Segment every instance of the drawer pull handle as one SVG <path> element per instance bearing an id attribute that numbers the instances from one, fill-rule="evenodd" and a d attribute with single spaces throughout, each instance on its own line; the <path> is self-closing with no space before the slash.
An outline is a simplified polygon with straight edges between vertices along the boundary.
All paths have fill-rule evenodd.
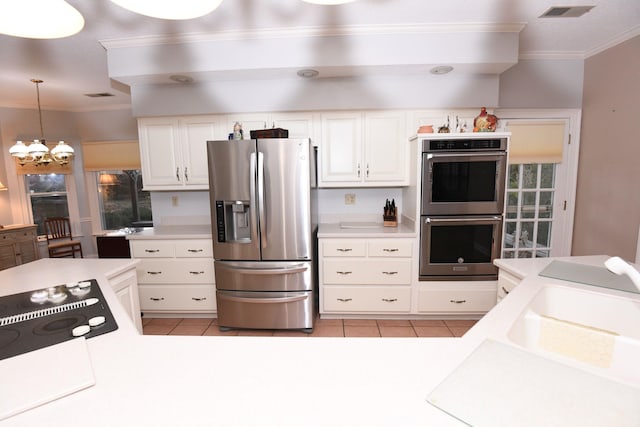
<path id="1" fill-rule="evenodd" d="M 145 252 L 150 253 L 155 253 L 160 252 L 160 250 L 156 249 L 145 249 Z"/>
<path id="2" fill-rule="evenodd" d="M 193 275 L 198 275 L 203 274 L 206 272 L 202 271 L 190 271 L 189 273 Z"/>
<path id="3" fill-rule="evenodd" d="M 162 301 L 165 299 L 161 297 L 161 298 L 150 297 L 150 300 L 155 301 Z"/>
<path id="4" fill-rule="evenodd" d="M 203 252 L 203 249 L 188 249 L 187 251 L 192 253 L 196 253 Z"/>
<path id="5" fill-rule="evenodd" d="M 337 274 L 343 275 L 347 275 L 352 274 L 352 271 L 336 271 Z"/>
<path id="6" fill-rule="evenodd" d="M 352 248 L 337 248 L 337 251 L 340 252 L 348 252 L 352 251 Z"/>
<path id="7" fill-rule="evenodd" d="M 462 304 L 462 303 L 466 303 L 466 300 L 450 300 L 451 303 Z"/>
<path id="8" fill-rule="evenodd" d="M 397 248 L 384 248 L 383 251 L 386 252 L 396 252 L 400 250 Z"/>
<path id="9" fill-rule="evenodd" d="M 158 275 L 163 273 L 160 271 L 147 271 L 147 274 L 154 275 Z"/>
<path id="10" fill-rule="evenodd" d="M 395 298 L 391 299 L 383 298 L 382 297 L 382 301 L 387 302 L 395 302 L 398 300 Z"/>
<path id="11" fill-rule="evenodd" d="M 204 301 L 208 298 L 205 297 L 199 298 L 196 297 L 192 297 L 192 300 L 197 301 Z"/>
<path id="12" fill-rule="evenodd" d="M 337 298 L 338 301 L 343 302 L 348 302 L 353 300 L 350 298 Z"/>
<path id="13" fill-rule="evenodd" d="M 510 290 L 509 292 L 504 286 L 501 286 L 502 289 L 505 294 L 509 294 Z"/>
<path id="14" fill-rule="evenodd" d="M 394 275 L 398 274 L 398 271 L 383 271 L 382 273 L 386 275 Z"/>

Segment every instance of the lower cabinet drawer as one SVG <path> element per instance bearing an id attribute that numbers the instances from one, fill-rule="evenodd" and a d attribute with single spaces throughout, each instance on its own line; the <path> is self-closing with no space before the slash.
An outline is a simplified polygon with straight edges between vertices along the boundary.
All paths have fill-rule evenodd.
<path id="1" fill-rule="evenodd" d="M 496 305 L 496 291 L 494 286 L 493 290 L 489 288 L 485 289 L 420 289 L 418 293 L 418 312 L 449 313 L 457 313 L 466 312 L 471 313 L 486 312 Z"/>
<path id="2" fill-rule="evenodd" d="M 142 259 L 137 268 L 138 278 L 138 283 L 214 283 L 215 280 L 213 260 L 193 259 Z"/>
<path id="3" fill-rule="evenodd" d="M 216 303 L 215 286 L 211 285 L 139 285 L 140 306 L 142 311 L 181 311 L 204 312 L 211 312 L 216 310 Z"/>
<path id="4" fill-rule="evenodd" d="M 355 260 L 325 259 L 322 266 L 323 270 L 323 284 L 376 284 L 385 285 L 392 284 L 411 285 L 411 259 L 385 260 Z"/>
<path id="5" fill-rule="evenodd" d="M 323 308 L 325 312 L 408 312 L 410 309 L 410 303 L 411 291 L 410 287 L 402 287 L 396 286 L 392 287 L 376 286 L 323 286 Z"/>

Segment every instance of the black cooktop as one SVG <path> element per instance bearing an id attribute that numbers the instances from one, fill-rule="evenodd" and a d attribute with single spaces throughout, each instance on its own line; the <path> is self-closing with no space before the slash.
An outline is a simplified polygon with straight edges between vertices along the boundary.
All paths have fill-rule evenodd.
<path id="1" fill-rule="evenodd" d="M 0 297 L 0 360 L 63 342 L 79 336 L 90 338 L 116 330 L 118 327 L 95 278 L 83 281 L 74 282 L 33 291 Z"/>

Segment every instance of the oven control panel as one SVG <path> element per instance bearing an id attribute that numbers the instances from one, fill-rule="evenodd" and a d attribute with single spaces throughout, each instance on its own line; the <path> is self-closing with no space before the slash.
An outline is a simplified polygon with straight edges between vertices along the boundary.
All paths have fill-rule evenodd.
<path id="1" fill-rule="evenodd" d="M 507 147 L 507 138 L 488 138 L 486 139 L 472 139 L 428 140 L 426 139 L 422 141 L 423 152 L 457 151 L 505 151 Z"/>

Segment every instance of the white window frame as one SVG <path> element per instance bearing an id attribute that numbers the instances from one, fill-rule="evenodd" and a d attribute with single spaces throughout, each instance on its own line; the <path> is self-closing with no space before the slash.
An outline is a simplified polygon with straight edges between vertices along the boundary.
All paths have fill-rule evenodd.
<path id="1" fill-rule="evenodd" d="M 526 110 L 506 109 L 504 110 L 496 110 L 496 114 L 502 122 L 501 127 L 510 121 L 528 122 L 533 123 L 537 121 L 553 120 L 557 121 L 564 120 L 566 124 L 565 129 L 565 138 L 562 163 L 557 164 L 554 203 L 554 215 L 551 247 L 553 248 L 551 256 L 570 256 L 572 248 L 573 224 L 574 224 L 580 139 L 581 109 L 560 109 Z"/>

